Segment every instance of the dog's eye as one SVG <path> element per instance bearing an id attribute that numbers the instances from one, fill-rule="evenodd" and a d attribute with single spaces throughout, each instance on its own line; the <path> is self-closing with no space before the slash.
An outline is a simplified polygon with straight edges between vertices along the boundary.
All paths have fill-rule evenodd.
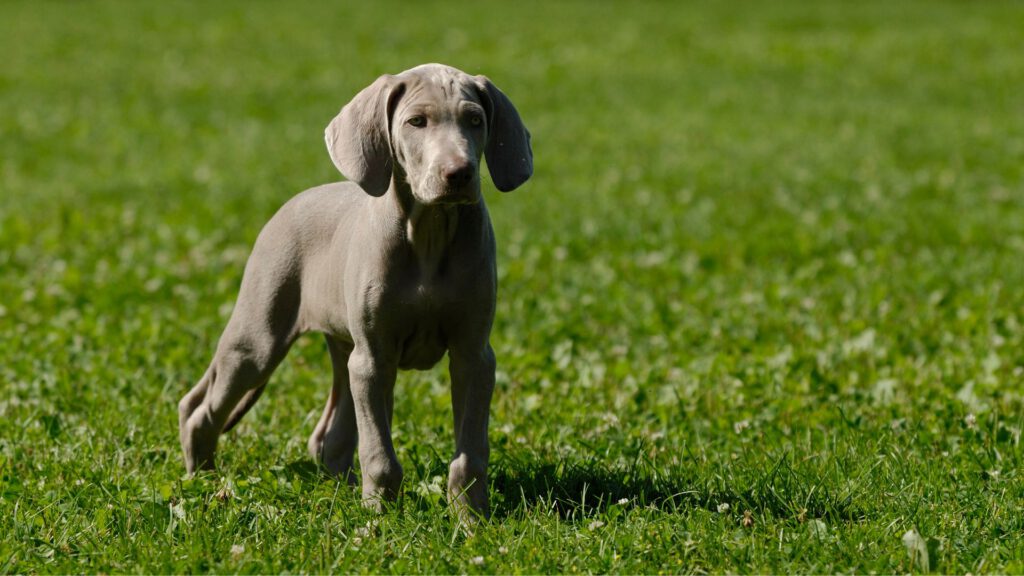
<path id="1" fill-rule="evenodd" d="M 480 127 L 483 123 L 483 118 L 480 116 L 475 114 L 470 117 L 470 124 L 475 127 Z"/>
<path id="2" fill-rule="evenodd" d="M 412 126 L 419 128 L 425 127 L 427 123 L 426 117 L 421 115 L 417 115 L 412 117 L 407 120 L 407 123 Z"/>

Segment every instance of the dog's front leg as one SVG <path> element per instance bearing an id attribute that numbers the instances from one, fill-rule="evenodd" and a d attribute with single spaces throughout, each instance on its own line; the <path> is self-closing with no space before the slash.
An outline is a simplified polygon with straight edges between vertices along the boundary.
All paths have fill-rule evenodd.
<path id="1" fill-rule="evenodd" d="M 495 382 L 495 356 L 488 342 L 481 347 L 467 350 L 451 349 L 449 366 L 452 385 L 452 400 L 455 429 L 456 449 L 450 468 L 448 487 L 450 500 L 460 518 L 465 521 L 473 521 L 478 516 L 485 517 L 489 514 L 488 501 L 487 469 L 489 460 L 488 426 L 490 404 Z"/>
<path id="2" fill-rule="evenodd" d="M 396 455 L 391 439 L 391 400 L 397 372 L 397 361 L 385 355 L 375 353 L 366 346 L 357 345 L 348 360 L 350 384 L 358 432 L 358 448 L 362 480 L 362 489 L 364 505 L 380 510 L 382 500 L 394 500 L 397 496 L 402 482 L 403 472 Z"/>

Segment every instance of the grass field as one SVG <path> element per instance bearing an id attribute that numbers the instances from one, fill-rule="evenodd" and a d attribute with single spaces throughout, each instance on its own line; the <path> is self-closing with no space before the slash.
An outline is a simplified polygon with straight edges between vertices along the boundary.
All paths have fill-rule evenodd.
<path id="1" fill-rule="evenodd" d="M 1024 315 L 1024 4 L 919 2 L 796 3 L 524 2 L 508 4 L 91 3 L 4 2 L 0 17 L 0 573 L 133 572 L 661 572 L 1024 572 Z M 248 250 L 264 222 L 295 192 L 339 178 L 323 146 L 322 129 L 342 104 L 377 76 L 433 60 L 487 75 L 514 100 L 533 135 L 536 175 L 524 189 L 503 196 L 484 183 L 499 242 L 500 306 L 492 339 L 500 364 L 492 414 L 492 520 L 468 537 L 457 529 L 440 494 L 452 448 L 446 369 L 402 374 L 396 390 L 395 442 L 407 476 L 400 508 L 378 517 L 362 509 L 356 494 L 319 474 L 304 448 L 329 389 L 329 360 L 321 337 L 301 339 L 254 410 L 221 444 L 218 474 L 186 480 L 177 442 L 176 401 L 202 374 L 232 306 Z"/>

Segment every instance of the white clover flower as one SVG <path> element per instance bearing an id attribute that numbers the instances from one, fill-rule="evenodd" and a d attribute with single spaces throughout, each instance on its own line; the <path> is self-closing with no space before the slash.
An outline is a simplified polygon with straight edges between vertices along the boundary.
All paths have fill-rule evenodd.
<path id="1" fill-rule="evenodd" d="M 169 504 L 170 511 L 173 516 L 178 519 L 183 519 L 187 516 L 183 506 L 181 502 Z"/>

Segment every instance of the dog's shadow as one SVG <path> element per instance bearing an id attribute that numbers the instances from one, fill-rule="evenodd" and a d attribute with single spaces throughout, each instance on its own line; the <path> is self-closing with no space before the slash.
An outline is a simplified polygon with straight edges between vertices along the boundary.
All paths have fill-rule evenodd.
<path id="1" fill-rule="evenodd" d="M 665 474 L 645 466 L 611 466 L 598 461 L 516 463 L 511 465 L 499 462 L 492 470 L 490 481 L 492 488 L 492 516 L 499 518 L 509 517 L 526 509 L 546 508 L 564 518 L 577 518 L 601 515 L 613 509 L 646 508 L 667 513 L 699 509 L 714 513 L 731 510 L 733 514 L 757 513 L 779 518 L 791 518 L 801 522 L 809 518 L 826 518 L 832 521 L 855 521 L 865 517 L 864 509 L 858 506 L 858 494 L 829 488 L 807 478 L 790 468 L 788 458 L 783 456 L 773 469 L 759 476 L 727 483 L 724 479 L 676 469 L 675 473 Z"/>
<path id="2" fill-rule="evenodd" d="M 527 511 L 541 509 L 567 519 L 580 519 L 633 508 L 646 508 L 667 513 L 699 509 L 719 514 L 724 508 L 735 513 L 751 511 L 779 518 L 827 518 L 834 521 L 852 521 L 865 517 L 855 494 L 832 491 L 821 485 L 815 485 L 789 467 L 787 458 L 783 457 L 774 468 L 763 476 L 733 483 L 679 470 L 672 474 L 664 474 L 644 465 L 615 466 L 595 460 L 541 460 L 529 462 L 502 460 L 492 463 L 490 472 L 491 514 L 494 519 L 507 518 Z M 285 467 L 288 474 L 307 482 L 321 482 L 327 479 L 323 469 L 309 459 L 291 461 Z M 434 453 L 431 458 L 412 458 L 412 474 L 422 479 L 447 474 L 447 464 Z M 416 501 L 421 498 L 413 490 L 406 490 L 406 497 Z M 420 504 L 427 507 L 435 505 L 425 501 Z"/>
<path id="3" fill-rule="evenodd" d="M 687 489 L 687 480 L 655 477 L 632 471 L 607 467 L 600 463 L 538 461 L 526 462 L 506 460 L 492 463 L 489 475 L 492 517 L 504 518 L 524 509 L 544 508 L 564 517 L 597 515 L 612 506 L 624 507 L 653 506 L 670 511 L 679 506 L 704 507 L 715 494 Z M 416 489 L 417 479 L 444 478 L 447 473 L 447 461 L 432 450 L 413 450 L 409 455 L 405 494 L 406 505 L 430 507 L 436 504 L 421 498 Z M 284 470 L 291 478 L 314 484 L 332 480 L 321 466 L 309 459 L 296 459 L 284 465 Z"/>
<path id="4" fill-rule="evenodd" d="M 284 469 L 290 477 L 309 483 L 322 481 L 328 478 L 326 470 L 321 466 L 309 458 L 301 458 L 303 459 L 293 460 L 285 465 Z"/>
<path id="5" fill-rule="evenodd" d="M 706 507 L 708 494 L 688 488 L 685 480 L 639 474 L 627 470 L 606 467 L 593 463 L 541 462 L 525 465 L 506 466 L 500 464 L 494 467 L 490 475 L 492 491 L 492 516 L 499 518 L 510 516 L 520 510 L 542 507 L 563 517 L 586 517 L 600 514 L 614 506 L 626 508 L 649 506 L 668 511 L 683 507 Z"/>

